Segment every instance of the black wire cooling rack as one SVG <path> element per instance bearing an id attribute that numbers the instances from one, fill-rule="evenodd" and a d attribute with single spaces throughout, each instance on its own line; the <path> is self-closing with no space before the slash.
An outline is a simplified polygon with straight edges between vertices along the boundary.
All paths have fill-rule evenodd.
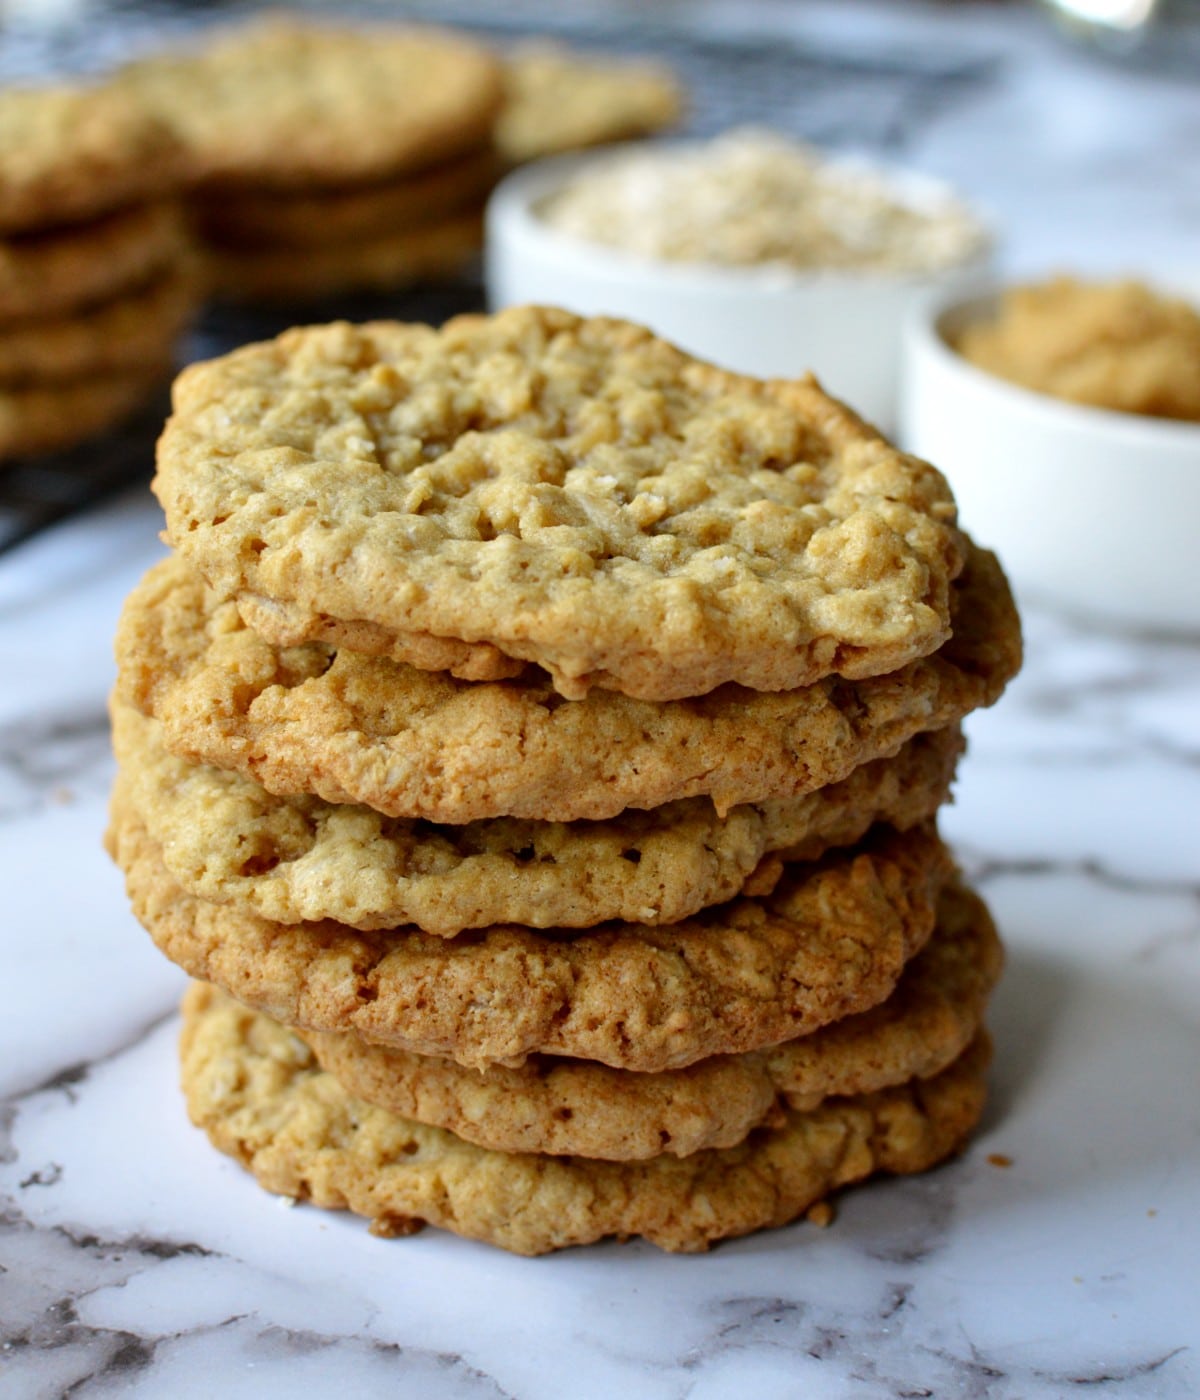
<path id="1" fill-rule="evenodd" d="M 688 132 L 705 135 L 739 124 L 766 123 L 825 146 L 871 150 L 898 156 L 927 122 L 968 101 L 995 76 L 996 62 L 988 56 L 922 45 L 908 48 L 869 38 L 833 44 L 764 34 L 697 32 L 687 4 L 581 11 L 545 0 L 483 0 L 475 4 L 436 3 L 338 6 L 337 17 L 412 18 L 463 25 L 502 46 L 535 33 L 551 35 L 582 49 L 653 56 L 674 67 L 690 92 Z M 14 548 L 46 528 L 151 475 L 154 442 L 168 407 L 163 398 L 119 431 L 70 451 L 0 464 L 0 552 Z M 81 5 L 81 18 L 57 23 L 0 27 L 0 84 L 61 73 L 96 72 L 155 42 L 173 41 L 211 18 L 213 8 L 115 1 L 107 6 Z M 358 296 L 315 304 L 254 309 L 210 306 L 184 345 L 182 363 L 223 353 L 239 344 L 272 336 L 288 326 L 337 319 L 397 318 L 438 324 L 449 316 L 484 307 L 483 283 L 477 268 L 459 280 L 386 295 Z M 221 5 L 220 21 L 251 14 L 257 5 Z"/>

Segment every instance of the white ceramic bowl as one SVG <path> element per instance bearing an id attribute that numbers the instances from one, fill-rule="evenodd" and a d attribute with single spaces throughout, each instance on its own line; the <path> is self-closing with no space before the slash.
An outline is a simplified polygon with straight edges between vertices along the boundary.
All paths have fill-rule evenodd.
<path id="1" fill-rule="evenodd" d="M 959 504 L 962 522 L 978 541 L 996 549 L 1021 599 L 1046 602 L 1090 621 L 1152 631 L 1200 635 L 1200 426 L 1076 405 L 1019 387 L 974 367 L 951 347 L 964 325 L 995 314 L 997 293 L 966 299 L 946 299 L 913 311 L 905 327 L 899 438 L 906 448 L 934 463 L 947 475 Z"/>
<path id="2" fill-rule="evenodd" d="M 886 430 L 895 425 L 901 327 L 912 304 L 935 291 L 955 291 L 961 296 L 981 285 L 990 265 L 990 255 L 932 274 L 894 275 L 802 272 L 773 267 L 737 267 L 655 261 L 565 234 L 538 217 L 538 204 L 590 163 L 610 160 L 614 147 L 532 163 L 507 177 L 493 193 L 487 212 L 486 277 L 491 309 L 526 303 L 556 305 L 584 314 L 610 314 L 641 322 L 696 355 L 732 369 L 761 376 L 795 377 L 811 369 L 827 389 Z M 916 202 L 942 200 L 950 191 L 940 182 L 905 172 L 888 171 L 889 180 Z"/>

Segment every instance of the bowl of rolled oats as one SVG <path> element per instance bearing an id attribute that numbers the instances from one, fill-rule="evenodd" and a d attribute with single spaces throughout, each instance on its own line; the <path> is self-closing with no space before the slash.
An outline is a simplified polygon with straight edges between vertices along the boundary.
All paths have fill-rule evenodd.
<path id="1" fill-rule="evenodd" d="M 1200 510 L 1200 284 L 1182 278 L 1154 287 L 1128 277 L 1097 281 L 1058 276 L 965 298 L 952 297 L 916 308 L 905 326 L 899 432 L 905 448 L 936 463 L 948 476 L 964 518 L 988 522 L 983 542 L 999 550 L 1021 601 L 1044 603 L 1103 626 L 1200 636 L 1200 554 L 1195 547 Z"/>
<path id="2" fill-rule="evenodd" d="M 557 304 L 587 314 L 612 314 L 642 321 L 694 354 L 754 375 L 793 377 L 812 369 L 826 388 L 887 429 L 894 425 L 901 326 L 914 302 L 953 289 L 964 295 L 982 283 L 991 264 L 992 240 L 984 221 L 941 181 L 859 160 L 828 158 L 809 146 L 774 131 L 747 127 L 706 141 L 642 142 L 538 162 L 511 174 L 495 191 L 488 209 L 487 280 L 492 308 L 529 302 Z"/>

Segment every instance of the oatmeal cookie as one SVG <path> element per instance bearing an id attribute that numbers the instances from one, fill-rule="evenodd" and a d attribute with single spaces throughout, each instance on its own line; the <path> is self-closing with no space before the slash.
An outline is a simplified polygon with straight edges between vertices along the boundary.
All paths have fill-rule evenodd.
<path id="1" fill-rule="evenodd" d="M 198 299 L 198 283 L 191 266 L 160 272 L 151 282 L 114 299 L 59 318 L 39 318 L 0 325 L 0 385 L 36 384 L 45 389 L 56 383 L 123 369 L 136 370 L 145 364 L 168 365 L 176 342 L 194 313 Z"/>
<path id="2" fill-rule="evenodd" d="M 704 364 L 631 323 L 536 308 L 513 308 L 492 317 L 460 316 L 441 329 L 387 323 L 302 328 L 184 371 L 174 386 L 174 413 L 160 441 L 155 489 L 165 508 L 170 542 L 223 594 L 274 598 L 316 617 L 371 623 L 388 632 L 482 642 L 547 669 L 561 693 L 579 699 L 595 685 L 649 700 L 686 699 L 732 681 L 763 692 L 797 688 L 830 675 L 858 678 L 889 672 L 939 647 L 949 634 L 949 589 L 964 560 L 949 487 L 934 467 L 903 454 L 811 381 L 758 381 Z"/>
<path id="3" fill-rule="evenodd" d="M 274 794 L 313 793 L 335 803 L 361 802 L 389 815 L 458 825 L 498 815 L 556 821 L 607 820 L 629 807 L 652 808 L 686 797 L 708 796 L 722 816 L 738 804 L 796 797 L 841 780 L 865 762 L 894 753 L 915 734 L 944 728 L 997 698 L 1020 664 L 1020 629 L 1005 579 L 992 555 L 976 549 L 953 591 L 954 636 L 939 652 L 887 676 L 853 683 L 829 679 L 801 690 L 770 695 L 729 686 L 701 699 L 657 705 L 599 690 L 581 702 L 564 702 L 544 679 L 472 684 L 316 644 L 279 651 L 246 627 L 233 603 L 217 604 L 177 557 L 157 565 L 128 599 L 117 636 L 118 698 L 161 722 L 164 745 L 174 754 L 246 773 Z"/>
<path id="4" fill-rule="evenodd" d="M 304 1045 L 283 1027 L 242 1007 L 209 986 L 192 987 L 184 1003 L 182 1075 L 190 1116 L 217 1148 L 239 1160 L 271 1192 L 367 1216 L 376 1234 L 405 1235 L 427 1222 L 528 1256 L 603 1238 L 639 1236 L 672 1251 L 702 1251 L 714 1241 L 789 1222 L 836 1188 L 880 1171 L 900 1173 L 925 1170 L 960 1148 L 982 1112 L 989 1045 L 982 1035 L 960 1059 L 936 1076 L 873 1094 L 830 1100 L 808 1113 L 788 1112 L 779 1123 L 728 1149 L 628 1164 L 487 1151 L 440 1129 L 422 1126 L 356 1100 L 316 1064 Z"/>
<path id="5" fill-rule="evenodd" d="M 247 250 L 269 248 L 274 250 L 320 248 L 362 243 L 446 219 L 463 210 L 479 210 L 499 173 L 498 159 L 489 146 L 401 180 L 287 192 L 253 190 L 195 200 L 192 212 L 202 236 L 221 247 Z"/>
<path id="6" fill-rule="evenodd" d="M 685 107 L 684 93 L 672 72 L 659 64 L 595 58 L 543 40 L 520 45 L 507 56 L 505 66 L 505 102 L 495 125 L 497 149 L 508 163 L 517 164 L 561 152 L 653 134 L 680 121 Z"/>
<path id="7" fill-rule="evenodd" d="M 167 128 L 127 94 L 105 87 L 50 86 L 0 89 L 0 235 L 8 236 L 94 218 L 125 205 L 165 197 L 177 189 L 183 176 L 182 153 L 177 140 Z"/>
<path id="8" fill-rule="evenodd" d="M 478 147 L 486 140 L 503 95 L 500 63 L 475 43 L 449 30 L 390 27 L 340 28 L 277 15 L 213 35 L 206 46 L 190 52 L 152 55 L 123 69 L 116 82 L 171 125 L 187 149 L 196 185 L 291 189 L 385 178 L 419 170 Z"/>
<path id="9" fill-rule="evenodd" d="M 720 819 L 707 799 L 688 799 L 646 812 L 629 811 L 607 822 L 546 823 L 499 818 L 457 827 L 386 817 L 363 805 L 334 805 L 313 797 L 276 798 L 241 774 L 178 759 L 163 748 L 157 722 L 118 702 L 113 705 L 113 740 L 130 802 L 159 848 L 168 871 L 184 890 L 207 900 L 229 903 L 284 924 L 328 918 L 367 932 L 410 923 L 439 937 L 508 922 L 534 927 L 589 927 L 614 919 L 652 925 L 672 923 L 737 895 L 748 881 L 763 887 L 787 861 L 816 858 L 830 847 L 853 845 L 877 820 L 904 829 L 931 818 L 946 799 L 962 743 L 958 727 L 914 739 L 895 757 L 864 765 L 840 783 L 797 799 L 737 808 Z"/>
<path id="10" fill-rule="evenodd" d="M 905 965 L 933 933 L 938 895 L 954 867 L 931 827 L 899 835 L 882 828 L 851 851 L 788 866 L 769 895 L 741 898 L 665 929 L 615 923 L 584 932 L 535 931 L 507 924 L 447 941 L 409 929 L 364 934 L 332 922 L 282 926 L 232 906 L 209 904 L 185 893 L 171 877 L 117 780 L 109 839 L 136 914 L 165 955 L 196 977 L 215 983 L 253 1007 L 306 1030 L 355 1031 L 367 1039 L 421 1053 L 448 1056 L 469 1067 L 521 1063 L 531 1053 L 565 1054 L 646 1073 L 681 1067 L 711 1055 L 761 1049 L 869 1008 L 889 996 Z"/>
<path id="11" fill-rule="evenodd" d="M 0 334 L 7 322 L 29 318 L 57 316 L 106 301 L 181 262 L 187 247 L 180 211 L 173 202 L 163 201 L 132 205 L 83 224 L 0 240 Z"/>
<path id="12" fill-rule="evenodd" d="M 216 295 L 239 301 L 306 301 L 352 290 L 398 287 L 457 274 L 478 251 L 483 239 L 479 212 L 468 212 L 434 223 L 357 241 L 295 248 L 236 247 L 209 244 L 203 252 L 209 280 Z"/>
<path id="13" fill-rule="evenodd" d="M 0 459 L 65 449 L 117 426 L 150 400 L 160 385 L 164 390 L 170 376 L 168 361 L 109 371 L 53 385 L 0 386 Z"/>
<path id="14" fill-rule="evenodd" d="M 238 611 L 250 630 L 279 647 L 288 648 L 314 641 L 367 656 L 386 656 L 403 665 L 425 671 L 443 671 L 458 679 L 474 681 L 502 680 L 517 677 L 530 669 L 525 662 L 509 657 L 490 645 L 415 633 L 399 635 L 368 622 L 347 622 L 324 615 L 311 613 L 306 609 L 248 593 L 237 598 Z"/>
<path id="15" fill-rule="evenodd" d="M 356 1036 L 301 1032 L 321 1067 L 333 1074 L 348 1093 L 400 1116 L 450 1130 L 463 1139 L 493 1150 L 629 1160 L 735 1146 L 755 1128 L 776 1121 L 781 1109 L 808 1111 L 829 1097 L 872 1092 L 938 1073 L 959 1056 L 981 1029 L 986 1002 L 1000 972 L 1003 952 L 983 902 L 960 885 L 952 884 L 942 891 L 936 932 L 927 947 L 908 964 L 894 992 L 880 1005 L 764 1052 L 708 1058 L 684 1069 L 656 1074 L 637 1074 L 579 1060 L 532 1056 L 521 1069 L 467 1070 L 452 1061 L 373 1045 Z"/>

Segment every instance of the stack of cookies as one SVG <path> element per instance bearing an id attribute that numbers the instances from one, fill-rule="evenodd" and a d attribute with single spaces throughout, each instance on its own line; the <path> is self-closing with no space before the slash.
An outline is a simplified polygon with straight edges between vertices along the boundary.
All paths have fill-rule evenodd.
<path id="1" fill-rule="evenodd" d="M 171 133 L 124 95 L 105 88 L 6 89 L 0 93 L 0 459 L 70 446 L 115 425 L 146 401 L 170 376 L 173 348 L 194 307 L 196 289 L 180 215 L 174 199 L 181 178 L 180 151 Z"/>
<path id="2" fill-rule="evenodd" d="M 245 300 L 312 299 L 361 288 L 392 287 L 457 271 L 478 250 L 483 203 L 498 173 L 490 132 L 503 97 L 501 64 L 481 47 L 448 31 L 398 28 L 352 30 L 275 17 L 218 34 L 193 52 L 153 55 L 122 70 L 116 83 L 175 130 L 188 154 L 193 180 L 190 201 L 197 233 L 205 246 L 212 286 L 220 295 Z"/>
<path id="3" fill-rule="evenodd" d="M 962 884 L 933 824 L 962 748 L 961 718 L 995 700 L 1020 663 L 1019 625 L 999 566 L 958 531 L 947 485 L 934 468 L 900 453 L 811 381 L 763 383 L 712 368 L 624 322 L 525 308 L 430 328 L 388 324 L 305 328 L 184 372 L 159 452 L 157 485 L 175 552 L 136 589 L 121 621 L 113 727 L 120 768 L 109 839 L 139 918 L 165 953 L 198 980 L 184 1004 L 183 1083 L 193 1120 L 273 1192 L 367 1215 L 378 1234 L 408 1233 L 425 1221 L 529 1255 L 614 1234 L 681 1250 L 827 1210 L 829 1192 L 874 1173 L 920 1171 L 959 1149 L 981 1112 L 988 1047 L 982 1016 L 1001 956 L 986 909 Z"/>

